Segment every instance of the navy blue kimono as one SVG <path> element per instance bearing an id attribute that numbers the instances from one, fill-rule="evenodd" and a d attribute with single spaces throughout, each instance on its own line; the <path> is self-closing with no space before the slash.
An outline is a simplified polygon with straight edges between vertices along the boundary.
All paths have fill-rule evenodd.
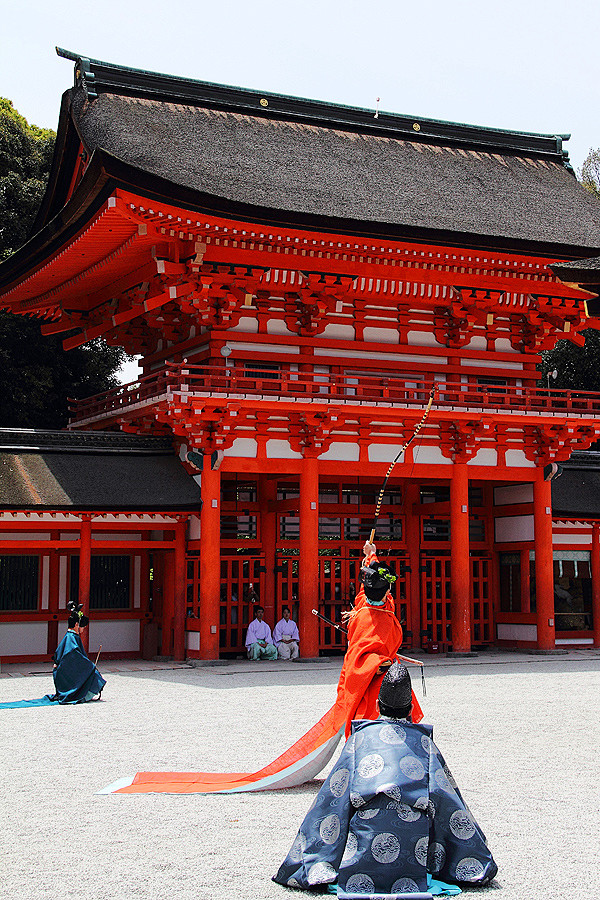
<path id="1" fill-rule="evenodd" d="M 455 884 L 486 884 L 496 875 L 497 867 L 487 846 L 485 837 L 466 806 L 441 754 L 432 739 L 432 726 L 400 720 L 381 718 L 375 721 L 354 721 L 352 731 L 336 765 L 320 790 L 301 827 L 289 853 L 273 880 L 283 885 L 304 889 L 326 889 L 328 884 L 337 883 L 339 893 L 355 895 L 428 892 L 428 875 L 438 880 Z"/>
<path id="2" fill-rule="evenodd" d="M 58 702 L 62 704 L 86 702 L 99 695 L 106 683 L 85 652 L 80 636 L 72 631 L 67 631 L 57 648 L 53 656 L 56 667 L 53 671 L 54 684 L 56 693 L 48 696 L 50 700 Z"/>

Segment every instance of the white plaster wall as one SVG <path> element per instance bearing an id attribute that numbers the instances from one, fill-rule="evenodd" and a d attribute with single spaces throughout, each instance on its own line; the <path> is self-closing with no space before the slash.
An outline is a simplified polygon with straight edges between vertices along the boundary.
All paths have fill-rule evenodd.
<path id="1" fill-rule="evenodd" d="M 494 488 L 494 505 L 497 506 L 509 505 L 533 502 L 533 484 L 529 482 L 505 485 Z"/>
<path id="2" fill-rule="evenodd" d="M 487 350 L 487 338 L 483 335 L 474 335 L 469 342 L 465 347 L 465 349 L 478 350 Z"/>
<path id="3" fill-rule="evenodd" d="M 527 516 L 517 516 L 495 517 L 495 541 L 498 543 L 529 541 L 534 541 L 534 518 L 532 514 Z"/>
<path id="4" fill-rule="evenodd" d="M 515 350 L 511 345 L 509 338 L 496 338 L 495 343 L 495 351 L 505 353 L 518 353 L 519 351 Z"/>
<path id="5" fill-rule="evenodd" d="M 520 467 L 535 468 L 535 462 L 527 458 L 523 450 L 521 449 L 508 449 L 505 455 L 506 467 Z"/>
<path id="6" fill-rule="evenodd" d="M 89 641 L 90 653 L 96 653 L 101 643 L 103 653 L 110 652 L 127 652 L 140 651 L 140 620 L 97 620 L 91 619 L 89 627 Z"/>
<path id="7" fill-rule="evenodd" d="M 236 438 L 233 442 L 232 446 L 224 451 L 224 456 L 228 457 L 257 458 L 257 441 L 253 438 Z"/>
<path id="8" fill-rule="evenodd" d="M 553 533 L 553 545 L 569 545 L 573 544 L 586 545 L 591 545 L 592 541 L 592 534 L 559 534 Z"/>
<path id="9" fill-rule="evenodd" d="M 134 608 L 139 608 L 141 604 L 141 556 L 134 556 L 133 577 L 133 602 Z"/>
<path id="10" fill-rule="evenodd" d="M 109 541 L 113 542 L 124 541 L 141 541 L 142 537 L 141 533 L 117 532 L 113 533 L 107 532 L 97 532 L 92 534 L 92 541 Z"/>
<path id="11" fill-rule="evenodd" d="M 593 645 L 593 638 L 576 638 L 562 639 L 558 638 L 554 641 L 556 645 Z"/>
<path id="12" fill-rule="evenodd" d="M 62 555 L 59 559 L 59 601 L 58 603 L 59 609 L 66 609 L 67 595 L 67 579 L 68 557 Z"/>
<path id="13" fill-rule="evenodd" d="M 497 623 L 497 640 L 517 640 L 531 642 L 537 642 L 537 626 L 534 624 L 512 623 Z"/>
<path id="14" fill-rule="evenodd" d="M 258 333 L 258 321 L 256 317 L 241 317 L 237 325 L 229 329 L 230 331 L 235 332 Z"/>
<path id="15" fill-rule="evenodd" d="M 293 335 L 293 332 L 289 330 L 285 322 L 280 319 L 270 319 L 267 323 L 267 333 L 270 334 L 289 335 Z M 281 348 L 277 347 L 278 351 L 281 351 Z M 293 352 L 298 352 L 297 350 Z"/>
<path id="16" fill-rule="evenodd" d="M 380 343 L 386 343 L 399 344 L 399 333 L 397 329 L 393 328 L 387 328 L 365 327 L 363 333 L 364 341 Z"/>
<path id="17" fill-rule="evenodd" d="M 438 446 L 426 445 L 417 445 L 412 453 L 416 464 L 428 464 L 451 465 L 453 461 L 444 456 L 441 450 Z"/>
<path id="18" fill-rule="evenodd" d="M 19 532 L 15 531 L 13 532 L 0 532 L 0 540 L 15 541 L 29 541 L 33 539 L 36 540 L 50 540 L 50 533 L 32 532 Z"/>
<path id="19" fill-rule="evenodd" d="M 189 650 L 199 651 L 200 647 L 200 636 L 199 632 L 186 632 L 186 648 Z"/>
<path id="20" fill-rule="evenodd" d="M 277 439 L 271 439 L 266 442 L 266 454 L 267 458 L 274 458 L 297 459 L 302 458 L 302 454 L 292 450 L 289 441 Z"/>
<path id="21" fill-rule="evenodd" d="M 317 339 L 329 338 L 330 339 L 354 341 L 355 337 L 355 331 L 353 326 L 344 324 L 330 323 L 325 328 L 321 334 L 317 336 Z"/>
<path id="22" fill-rule="evenodd" d="M 368 450 L 368 456 L 369 462 L 378 462 L 391 463 L 401 449 L 402 444 L 386 444 L 374 443 L 369 445 Z M 404 453 L 399 461 L 404 462 Z"/>
<path id="23" fill-rule="evenodd" d="M 473 465 L 495 467 L 497 464 L 497 451 L 493 448 L 480 448 L 477 452 L 475 456 L 468 461 L 467 465 Z"/>
<path id="24" fill-rule="evenodd" d="M 320 460 L 358 461 L 360 454 L 360 448 L 358 444 L 343 442 L 332 442 L 328 450 L 319 456 Z"/>
<path id="25" fill-rule="evenodd" d="M 507 369 L 521 371 L 523 370 L 523 362 L 514 362 L 490 359 L 469 359 L 465 358 L 461 360 L 462 367 L 483 368 L 490 368 Z"/>
<path id="26" fill-rule="evenodd" d="M 200 516 L 192 516 L 189 521 L 188 540 L 200 540 Z"/>
<path id="27" fill-rule="evenodd" d="M 418 346 L 442 346 L 436 339 L 432 332 L 414 330 L 407 333 L 407 340 L 408 344 Z"/>
<path id="28" fill-rule="evenodd" d="M 48 629 L 47 622 L 18 622 L 14 623 L 3 623 L 0 627 L 0 656 L 21 656 L 46 654 Z"/>

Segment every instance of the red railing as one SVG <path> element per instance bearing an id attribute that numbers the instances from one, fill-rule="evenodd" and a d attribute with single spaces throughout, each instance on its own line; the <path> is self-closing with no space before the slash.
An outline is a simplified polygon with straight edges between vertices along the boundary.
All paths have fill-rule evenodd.
<path id="1" fill-rule="evenodd" d="M 215 366 L 192 366 L 171 365 L 159 372 L 87 399 L 72 402 L 71 411 L 71 424 L 107 417 L 141 403 L 159 398 L 173 392 L 195 395 L 261 397 L 285 400 L 290 398 L 339 404 L 362 403 L 422 407 L 428 398 L 433 382 L 418 382 L 396 377 L 339 375 L 271 370 L 249 370 L 232 367 L 225 369 Z M 436 382 L 436 408 L 458 408 L 589 416 L 600 415 L 600 392 L 518 387 L 502 385 L 479 385 L 474 381 L 470 383 L 452 383 Z"/>

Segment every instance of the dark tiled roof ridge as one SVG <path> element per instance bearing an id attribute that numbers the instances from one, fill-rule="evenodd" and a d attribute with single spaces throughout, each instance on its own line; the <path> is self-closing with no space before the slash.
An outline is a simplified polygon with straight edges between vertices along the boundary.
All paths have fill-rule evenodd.
<path id="1" fill-rule="evenodd" d="M 408 137 L 414 141 L 443 142 L 464 146 L 482 147 L 508 152 L 520 152 L 553 157 L 570 169 L 567 152 L 563 150 L 563 140 L 570 139 L 568 134 L 544 134 L 488 127 L 381 111 L 375 116 L 374 110 L 346 105 L 186 78 L 108 63 L 56 47 L 58 55 L 75 62 L 75 87 L 82 87 L 92 101 L 101 93 L 109 93 L 233 110 L 263 117 L 291 119 L 345 129 Z"/>
<path id="2" fill-rule="evenodd" d="M 14 450 L 35 451 L 115 452 L 162 453 L 173 453 L 172 439 L 168 436 L 160 436 L 142 435 L 103 431 L 58 431 L 31 429 L 7 428 L 0 427 L 0 451 Z"/>

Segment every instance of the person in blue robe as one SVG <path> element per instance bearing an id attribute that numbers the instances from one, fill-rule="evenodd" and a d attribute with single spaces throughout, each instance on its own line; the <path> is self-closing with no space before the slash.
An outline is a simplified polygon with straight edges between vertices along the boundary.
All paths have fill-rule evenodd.
<path id="1" fill-rule="evenodd" d="M 53 655 L 54 666 L 53 671 L 55 695 L 47 695 L 49 700 L 62 704 L 87 702 L 99 698 L 106 683 L 86 653 L 80 635 L 82 629 L 88 625 L 89 619 L 83 614 L 81 605 L 69 603 L 70 614 L 68 618 L 68 629 Z"/>
<path id="2" fill-rule="evenodd" d="M 273 880 L 285 886 L 309 890 L 336 891 L 339 898 L 363 898 L 375 896 L 409 897 L 461 893 L 456 884 L 486 885 L 498 871 L 483 833 L 467 807 L 440 752 L 432 740 L 432 726 L 410 722 L 411 696 L 410 677 L 406 668 L 395 662 L 387 672 L 379 693 L 380 719 L 353 721 L 351 734 L 332 772 L 322 786 L 300 829 L 288 854 Z"/>

